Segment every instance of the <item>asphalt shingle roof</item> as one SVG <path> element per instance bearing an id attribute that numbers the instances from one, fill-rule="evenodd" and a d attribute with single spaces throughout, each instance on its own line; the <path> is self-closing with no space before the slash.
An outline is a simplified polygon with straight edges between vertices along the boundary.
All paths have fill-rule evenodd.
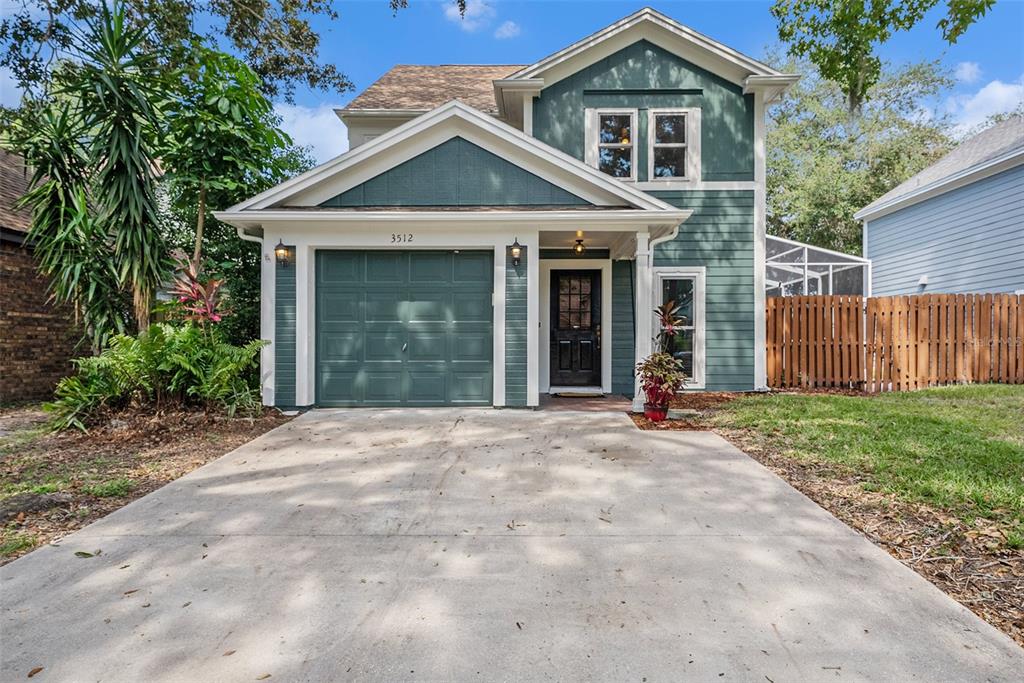
<path id="1" fill-rule="evenodd" d="M 491 81 L 503 78 L 523 68 L 523 65 L 396 65 L 354 99 L 344 110 L 388 109 L 431 110 L 455 98 L 485 113 L 492 114 L 498 113 Z"/>
<path id="2" fill-rule="evenodd" d="M 989 128 L 963 142 L 944 157 L 880 197 L 863 209 L 862 212 L 868 212 L 877 207 L 910 194 L 922 187 L 938 182 L 1018 149 L 1024 151 L 1024 117 L 1012 117 Z"/>

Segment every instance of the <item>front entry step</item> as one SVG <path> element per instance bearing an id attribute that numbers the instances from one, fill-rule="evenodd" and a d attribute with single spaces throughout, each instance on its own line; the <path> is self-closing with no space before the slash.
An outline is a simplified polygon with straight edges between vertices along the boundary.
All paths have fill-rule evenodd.
<path id="1" fill-rule="evenodd" d="M 549 390 L 549 395 L 570 398 L 584 398 L 603 397 L 604 395 L 601 387 L 597 386 L 552 386 Z"/>

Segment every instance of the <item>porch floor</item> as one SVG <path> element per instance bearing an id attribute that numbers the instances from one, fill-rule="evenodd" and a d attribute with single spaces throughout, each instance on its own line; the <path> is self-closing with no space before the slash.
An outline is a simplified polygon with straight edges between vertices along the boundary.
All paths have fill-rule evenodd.
<path id="1" fill-rule="evenodd" d="M 632 407 L 632 401 L 620 395 L 606 395 L 602 397 L 564 397 L 541 394 L 539 406 L 539 410 L 550 411 L 614 412 L 629 412 Z"/>

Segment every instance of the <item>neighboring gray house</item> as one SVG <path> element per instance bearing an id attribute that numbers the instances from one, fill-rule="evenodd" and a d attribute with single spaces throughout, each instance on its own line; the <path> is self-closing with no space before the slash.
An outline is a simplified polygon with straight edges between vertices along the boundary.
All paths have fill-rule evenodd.
<path id="1" fill-rule="evenodd" d="M 216 215 L 262 246 L 262 337 L 272 342 L 262 355 L 263 401 L 278 406 L 416 406 L 449 405 L 538 406 L 540 394 L 582 391 L 635 395 L 634 364 L 649 354 L 657 331 L 652 308 L 670 299 L 683 307 L 676 352 L 688 370 L 692 390 L 748 390 L 765 388 L 765 107 L 799 77 L 774 70 L 651 9 L 643 9 L 543 59 L 524 65 L 397 66 L 338 112 L 349 128 L 349 152 Z"/>
<path id="2" fill-rule="evenodd" d="M 871 295 L 880 296 L 922 293 L 1024 293 L 1024 117 L 1015 117 L 995 125 L 964 142 L 934 165 L 930 166 L 859 211 L 854 217 L 863 221 L 864 254 L 872 263 Z"/>

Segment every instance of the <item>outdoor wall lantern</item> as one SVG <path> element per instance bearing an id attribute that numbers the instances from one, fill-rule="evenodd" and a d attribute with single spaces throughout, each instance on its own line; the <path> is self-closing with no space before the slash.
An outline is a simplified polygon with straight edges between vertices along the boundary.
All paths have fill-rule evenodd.
<path id="1" fill-rule="evenodd" d="M 514 243 L 510 247 L 510 254 L 512 261 L 513 266 L 519 266 L 521 261 L 521 255 L 522 245 L 518 244 L 518 239 L 516 236 Z"/>
<path id="2" fill-rule="evenodd" d="M 580 239 L 576 239 L 576 243 L 573 247 L 573 251 L 576 256 L 581 256 L 585 253 L 586 249 L 584 241 L 581 237 Z"/>
<path id="3" fill-rule="evenodd" d="M 287 267 L 289 258 L 289 252 L 288 247 L 284 245 L 283 240 L 280 240 L 274 251 L 277 263 L 283 267 Z"/>

